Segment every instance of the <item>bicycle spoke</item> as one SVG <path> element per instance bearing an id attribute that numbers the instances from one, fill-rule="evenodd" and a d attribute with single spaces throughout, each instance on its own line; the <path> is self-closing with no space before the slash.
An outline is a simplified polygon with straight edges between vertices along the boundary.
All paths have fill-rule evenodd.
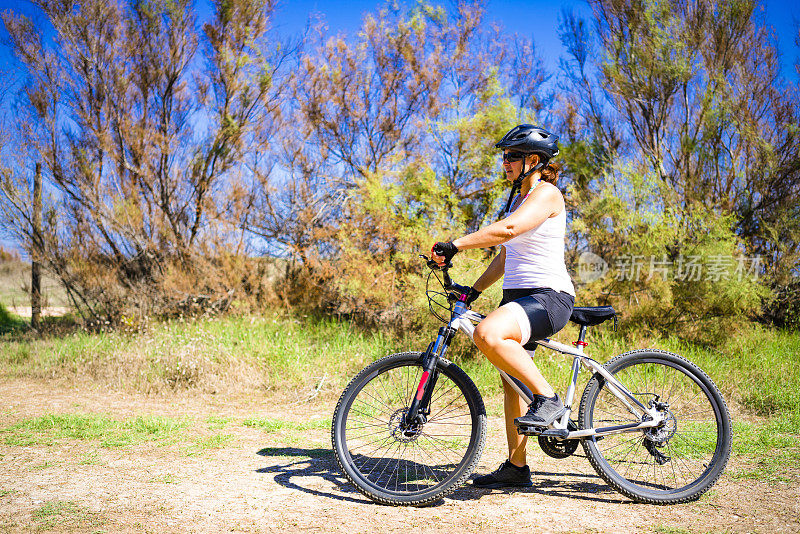
<path id="1" fill-rule="evenodd" d="M 446 405 L 442 408 L 441 407 L 440 411 L 430 417 L 430 419 L 434 419 L 440 415 L 445 415 L 447 414 L 442 414 L 442 411 L 446 409 L 455 402 L 459 400 L 457 397 L 452 400 Z M 449 410 L 451 411 L 446 412 L 449 413 L 454 410 Z M 457 409 L 460 407 L 457 407 L 453 409 Z"/>

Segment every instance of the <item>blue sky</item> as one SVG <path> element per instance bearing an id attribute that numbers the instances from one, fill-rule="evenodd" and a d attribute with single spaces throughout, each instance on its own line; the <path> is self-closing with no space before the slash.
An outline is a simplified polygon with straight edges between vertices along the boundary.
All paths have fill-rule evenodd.
<path id="1" fill-rule="evenodd" d="M 562 49 L 557 33 L 559 16 L 563 8 L 570 9 L 582 14 L 590 15 L 590 9 L 587 3 L 581 0 L 567 0 L 559 2 L 504 0 L 490 0 L 487 6 L 486 20 L 500 23 L 510 34 L 517 33 L 534 38 L 538 51 L 547 64 L 548 70 L 555 71 Z M 382 3 L 372 0 L 352 0 L 337 2 L 329 2 L 314 0 L 284 1 L 280 9 L 279 22 L 285 24 L 286 29 L 302 28 L 307 18 L 308 13 L 315 12 L 323 14 L 332 34 L 340 30 L 351 32 L 357 29 L 364 14 L 376 9 Z M 451 2 L 444 0 L 442 4 L 447 5 Z"/>
<path id="2" fill-rule="evenodd" d="M 582 15 L 589 16 L 592 11 L 585 0 L 544 1 L 522 0 L 488 0 L 487 5 L 487 19 L 499 22 L 511 33 L 518 33 L 534 37 L 538 49 L 551 72 L 558 66 L 558 57 L 563 51 L 557 34 L 559 15 L 564 8 L 573 10 Z M 374 10 L 381 2 L 370 0 L 351 0 L 334 2 L 314 0 L 284 0 L 281 4 L 278 22 L 289 31 L 302 29 L 309 13 L 316 12 L 324 14 L 330 30 L 334 33 L 339 30 L 350 32 L 357 29 L 364 13 Z M 761 0 L 759 3 L 769 25 L 775 28 L 782 57 L 782 70 L 785 77 L 797 79 L 793 63 L 800 53 L 794 43 L 795 21 L 800 21 L 800 3 L 796 0 Z M 447 5 L 449 0 L 443 0 L 443 4 Z"/>
<path id="3" fill-rule="evenodd" d="M 566 8 L 586 17 L 592 12 L 584 0 L 543 1 L 505 0 L 488 0 L 486 20 L 500 23 L 510 34 L 517 33 L 533 37 L 539 54 L 544 61 L 549 72 L 555 72 L 563 50 L 557 34 L 560 13 Z M 322 14 L 331 33 L 343 32 L 351 33 L 357 30 L 365 13 L 373 11 L 384 2 L 373 0 L 322 1 L 317 0 L 280 0 L 276 23 L 280 32 L 288 36 L 302 32 L 311 13 Z M 798 77 L 793 64 L 800 55 L 800 50 L 794 43 L 796 25 L 800 20 L 800 3 L 789 0 L 761 0 L 760 6 L 766 22 L 775 29 L 781 60 L 782 74 L 797 83 Z M 29 0 L 0 0 L 0 11 L 10 10 L 31 15 L 37 13 Z M 13 68 L 14 63 L 10 55 L 4 30 L 0 27 L 0 69 Z M 201 21 L 210 14 L 209 0 L 196 0 Z M 0 246 L 16 249 L 0 234 Z M 445 5 L 452 4 L 452 0 L 438 0 Z M 410 4 L 410 0 L 403 0 L 401 4 Z"/>
<path id="4" fill-rule="evenodd" d="M 554 72 L 558 64 L 558 57 L 563 51 L 557 33 L 560 12 L 565 8 L 586 16 L 592 14 L 588 4 L 582 0 L 545 1 L 501 0 L 490 0 L 487 4 L 487 19 L 501 23 L 511 33 L 518 33 L 534 37 L 537 47 L 549 70 Z M 372 11 L 382 3 L 372 0 L 353 0 L 334 2 L 314 0 L 291 0 L 280 3 L 279 23 L 290 33 L 302 29 L 310 12 L 317 12 L 323 14 L 331 32 L 342 31 L 350 32 L 357 29 L 364 13 Z M 800 53 L 794 43 L 795 21 L 800 21 L 800 2 L 788 0 L 761 0 L 760 4 L 768 24 L 775 28 L 782 57 L 782 71 L 785 77 L 797 79 L 793 63 Z"/>
<path id="5" fill-rule="evenodd" d="M 533 36 L 539 51 L 550 71 L 555 71 L 562 48 L 557 35 L 559 15 L 564 7 L 585 15 L 590 14 L 590 8 L 584 0 L 541 1 L 509 0 L 488 0 L 487 5 L 487 19 L 501 23 L 509 32 Z M 376 9 L 383 2 L 372 0 L 321 1 L 317 0 L 279 0 L 278 24 L 281 32 L 289 35 L 301 32 L 310 14 L 314 12 L 324 15 L 331 33 L 342 31 L 349 33 L 357 29 L 364 14 Z M 785 77 L 798 80 L 793 64 L 800 53 L 794 43 L 795 22 L 800 20 L 800 2 L 789 0 L 761 0 L 760 4 L 767 22 L 775 28 L 782 57 L 782 70 Z M 10 9 L 16 12 L 29 13 L 35 12 L 29 0 L 0 0 L 0 11 Z M 9 53 L 5 44 L 4 31 L 0 28 L 0 65 L 8 65 Z M 209 11 L 210 0 L 196 0 L 201 16 Z M 439 0 L 446 5 L 451 4 L 453 0 Z M 402 0 L 402 4 L 412 4 L 410 0 Z"/>

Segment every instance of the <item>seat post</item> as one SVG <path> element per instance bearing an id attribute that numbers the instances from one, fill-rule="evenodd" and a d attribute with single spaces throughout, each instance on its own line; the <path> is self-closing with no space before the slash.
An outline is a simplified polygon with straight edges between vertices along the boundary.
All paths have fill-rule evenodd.
<path id="1" fill-rule="evenodd" d="M 588 329 L 589 328 L 585 325 L 581 325 L 581 327 L 579 333 L 579 337 L 578 341 L 585 341 L 585 336 Z"/>
<path id="2" fill-rule="evenodd" d="M 582 351 L 583 347 L 587 346 L 589 344 L 585 340 L 585 336 L 588 329 L 587 325 L 580 325 L 579 337 L 577 341 L 573 342 L 573 345 Z"/>

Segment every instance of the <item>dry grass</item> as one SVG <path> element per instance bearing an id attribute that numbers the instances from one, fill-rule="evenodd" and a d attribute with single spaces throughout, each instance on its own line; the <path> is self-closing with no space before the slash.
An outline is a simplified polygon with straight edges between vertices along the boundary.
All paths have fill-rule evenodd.
<path id="1" fill-rule="evenodd" d="M 0 303 L 8 308 L 30 308 L 31 264 L 26 262 L 13 260 L 0 262 Z M 65 308 L 69 306 L 68 298 L 58 280 L 44 272 L 42 283 L 42 307 L 52 307 Z"/>

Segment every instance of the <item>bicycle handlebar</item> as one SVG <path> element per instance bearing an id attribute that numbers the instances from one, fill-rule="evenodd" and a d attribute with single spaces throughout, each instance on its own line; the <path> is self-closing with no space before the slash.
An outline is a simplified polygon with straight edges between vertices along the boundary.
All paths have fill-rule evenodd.
<path id="1" fill-rule="evenodd" d="M 428 299 L 429 309 L 434 316 L 441 321 L 447 324 L 449 319 L 439 314 L 436 309 L 446 310 L 451 313 L 454 311 L 454 305 L 459 302 L 464 304 L 468 310 L 471 304 L 465 304 L 473 288 L 467 286 L 463 286 L 453 281 L 448 272 L 449 268 L 453 266 L 452 262 L 448 262 L 445 265 L 441 266 L 430 258 L 420 253 L 419 257 L 426 261 L 426 264 L 430 270 L 426 284 L 426 295 Z M 431 274 L 435 277 L 444 290 L 444 293 L 433 290 L 429 287 Z M 446 304 L 436 299 L 437 295 L 444 298 Z M 441 279 L 436 273 L 437 270 L 442 272 Z"/>
<path id="2" fill-rule="evenodd" d="M 450 276 L 449 277 L 448 269 L 452 267 L 452 262 L 448 262 L 443 266 L 441 266 L 433 260 L 422 254 L 420 254 L 420 257 L 425 260 L 427 265 L 430 269 L 435 271 L 438 270 L 442 271 L 443 277 L 443 286 L 445 290 L 451 289 L 454 285 Z"/>

